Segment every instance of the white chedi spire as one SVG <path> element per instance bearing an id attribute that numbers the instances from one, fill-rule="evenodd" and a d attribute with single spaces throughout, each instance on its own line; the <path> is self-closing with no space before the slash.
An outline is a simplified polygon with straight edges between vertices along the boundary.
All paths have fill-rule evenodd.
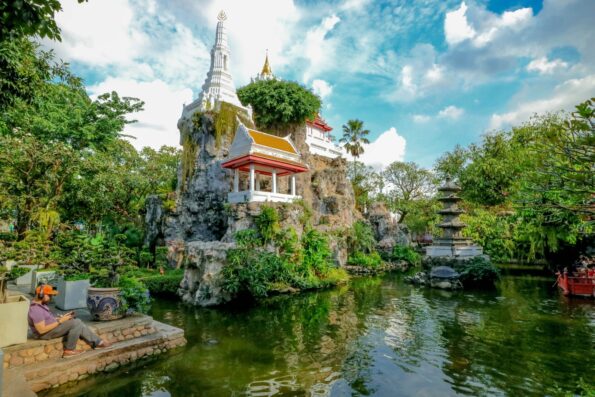
<path id="1" fill-rule="evenodd" d="M 197 101 L 200 105 L 202 111 L 216 108 L 218 102 L 226 102 L 243 108 L 237 96 L 235 87 L 230 70 L 230 50 L 227 43 L 227 38 L 225 24 L 227 17 L 224 11 L 221 11 L 218 16 L 218 21 L 216 31 L 216 36 L 215 43 L 211 50 L 211 61 L 208 73 Z"/>

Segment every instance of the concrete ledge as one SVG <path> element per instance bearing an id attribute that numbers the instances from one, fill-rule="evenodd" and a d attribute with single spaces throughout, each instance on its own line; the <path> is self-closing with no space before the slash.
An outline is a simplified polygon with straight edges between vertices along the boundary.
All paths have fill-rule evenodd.
<path id="1" fill-rule="evenodd" d="M 4 348 L 4 358 L 3 367 L 6 369 L 14 368 L 61 357 L 63 352 L 63 341 L 61 337 L 49 340 L 30 339 L 24 344 L 15 345 Z M 149 316 L 139 314 L 135 314 L 122 319 L 106 322 L 85 322 L 92 330 L 102 338 L 114 343 L 129 340 L 143 336 L 152 334 L 156 332 L 153 319 Z M 90 351 L 91 347 L 80 339 L 77 345 L 77 349 Z"/>
<path id="2" fill-rule="evenodd" d="M 84 379 L 93 374 L 100 372 L 109 372 L 139 359 L 163 353 L 173 348 L 185 345 L 185 341 L 183 330 L 152 320 L 150 326 L 155 330 L 152 334 L 148 334 L 115 343 L 108 349 L 101 349 L 93 350 L 71 358 L 56 357 L 16 367 L 11 367 L 5 371 L 4 380 L 4 385 L 11 385 L 11 391 L 5 386 L 5 397 L 34 395 L 25 393 L 23 382 L 27 385 L 28 392 L 37 392 L 62 385 L 66 383 Z M 15 385 L 19 385 L 21 392 L 15 392 Z"/>

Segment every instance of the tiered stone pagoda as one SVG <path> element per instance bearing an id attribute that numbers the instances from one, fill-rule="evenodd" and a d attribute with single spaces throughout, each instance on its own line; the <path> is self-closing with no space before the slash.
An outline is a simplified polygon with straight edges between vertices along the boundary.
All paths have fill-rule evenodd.
<path id="1" fill-rule="evenodd" d="M 445 184 L 437 190 L 443 194 L 437 199 L 443 204 L 443 208 L 437 212 L 443 217 L 442 222 L 438 225 L 442 230 L 442 237 L 435 239 L 431 246 L 426 247 L 426 255 L 429 257 L 439 257 L 466 258 L 478 256 L 483 254 L 483 248 L 474 244 L 473 241 L 463 236 L 461 230 L 467 226 L 458 217 L 465 211 L 458 207 L 458 203 L 462 200 L 457 194 L 462 189 L 447 177 Z"/>
<path id="2" fill-rule="evenodd" d="M 308 166 L 302 163 L 300 154 L 289 137 L 280 137 L 248 128 L 240 123 L 230 148 L 228 158 L 220 165 L 224 168 L 233 170 L 233 191 L 228 194 L 228 203 L 255 202 L 291 202 L 301 197 L 296 194 L 296 174 L 308 171 Z M 278 177 L 290 177 L 288 192 L 280 192 L 278 188 Z M 262 189 L 262 179 L 270 179 L 270 191 Z M 243 187 L 239 187 L 241 180 L 246 180 Z M 246 173 L 248 178 L 241 178 L 241 173 Z"/>

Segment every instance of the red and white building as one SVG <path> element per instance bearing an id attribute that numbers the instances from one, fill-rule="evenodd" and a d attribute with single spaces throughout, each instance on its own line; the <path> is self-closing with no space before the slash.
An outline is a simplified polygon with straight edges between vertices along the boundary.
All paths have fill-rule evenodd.
<path id="1" fill-rule="evenodd" d="M 318 114 L 313 121 L 307 120 L 306 123 L 306 143 L 308 144 L 310 152 L 314 154 L 331 158 L 335 158 L 343 155 L 344 153 L 343 149 L 339 147 L 333 142 L 331 133 L 332 129 Z"/>
<path id="2" fill-rule="evenodd" d="M 301 157 L 297 149 L 289 137 L 280 137 L 248 128 L 240 123 L 229 151 L 228 159 L 221 166 L 233 171 L 233 190 L 228 195 L 228 203 L 255 202 L 291 202 L 301 197 L 296 194 L 296 174 L 308 171 L 308 166 L 301 162 Z M 289 178 L 286 191 L 279 191 L 279 178 Z M 263 181 L 268 179 L 270 182 L 265 190 Z"/>

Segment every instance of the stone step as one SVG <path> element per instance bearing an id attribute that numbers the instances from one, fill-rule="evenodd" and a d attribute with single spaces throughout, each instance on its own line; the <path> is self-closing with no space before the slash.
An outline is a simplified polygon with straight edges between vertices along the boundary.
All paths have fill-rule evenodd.
<path id="1" fill-rule="evenodd" d="M 83 379 L 96 372 L 110 371 L 139 359 L 164 352 L 175 347 L 186 344 L 182 330 L 165 324 L 154 321 L 152 325 L 156 332 L 135 338 L 114 343 L 110 348 L 93 350 L 71 358 L 56 358 L 9 370 L 6 372 L 22 373 L 31 390 L 35 392 L 58 386 L 68 382 Z"/>
<path id="2" fill-rule="evenodd" d="M 4 368 L 7 369 L 21 367 L 62 357 L 63 349 L 63 342 L 61 337 L 49 340 L 28 339 L 27 343 L 4 348 Z M 155 323 L 150 316 L 135 314 L 122 319 L 106 322 L 91 322 L 86 324 L 103 339 L 113 342 L 119 342 L 153 334 L 157 331 L 154 325 Z M 83 341 L 79 341 L 77 345 L 77 349 L 90 351 L 91 347 Z"/>

